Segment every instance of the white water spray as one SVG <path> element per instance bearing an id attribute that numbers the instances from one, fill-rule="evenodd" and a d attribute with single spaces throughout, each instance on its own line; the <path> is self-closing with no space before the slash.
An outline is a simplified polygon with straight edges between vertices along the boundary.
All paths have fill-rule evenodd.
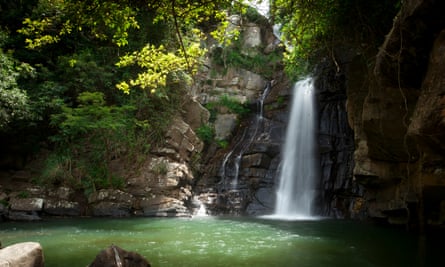
<path id="1" fill-rule="evenodd" d="M 207 217 L 208 215 L 207 210 L 205 204 L 204 205 L 201 201 L 200 204 L 200 206 L 197 212 L 196 213 L 195 217 Z"/>
<path id="2" fill-rule="evenodd" d="M 283 152 L 283 158 L 280 175 L 280 182 L 278 190 L 274 217 L 286 219 L 293 219 L 310 218 L 315 191 L 315 180 L 317 176 L 315 149 L 315 124 L 314 91 L 312 78 L 308 78 L 296 83 L 293 89 L 293 96 L 291 112 L 289 120 Z"/>

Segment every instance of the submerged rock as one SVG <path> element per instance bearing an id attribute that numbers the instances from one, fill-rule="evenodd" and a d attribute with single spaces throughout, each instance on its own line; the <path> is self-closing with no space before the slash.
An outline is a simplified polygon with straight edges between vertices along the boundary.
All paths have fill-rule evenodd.
<path id="1" fill-rule="evenodd" d="M 115 245 L 111 245 L 111 246 L 103 250 L 98 254 L 93 262 L 88 267 L 151 267 L 150 263 L 141 255 L 135 252 L 125 250 Z"/>

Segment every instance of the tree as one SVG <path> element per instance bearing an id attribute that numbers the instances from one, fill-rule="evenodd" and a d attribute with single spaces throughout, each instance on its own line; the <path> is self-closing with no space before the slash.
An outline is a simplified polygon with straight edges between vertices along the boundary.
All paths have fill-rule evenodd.
<path id="1" fill-rule="evenodd" d="M 285 56 L 286 69 L 289 75 L 295 77 L 307 73 L 317 60 L 320 54 L 329 56 L 334 62 L 336 61 L 335 48 L 347 44 L 362 48 L 361 53 L 365 54 L 367 49 L 375 49 L 382 41 L 394 16 L 400 7 L 400 0 L 382 1 L 340 0 L 317 0 L 313 1 L 305 0 L 273 0 L 271 8 L 274 22 L 281 25 L 282 38 L 289 48 Z"/>
<path id="2" fill-rule="evenodd" d="M 0 3 L 2 10 L 4 6 L 13 7 L 22 18 L 16 18 L 11 26 L 2 16 L 4 27 L 10 29 L 12 37 L 8 45 L 15 58 L 29 61 L 36 68 L 37 76 L 33 79 L 16 79 L 18 88 L 26 88 L 27 101 L 38 108 L 41 120 L 34 124 L 43 135 L 50 138 L 38 140 L 39 144 L 45 142 L 52 151 L 48 158 L 42 181 L 46 183 L 75 181 L 101 187 L 111 186 L 113 180 L 107 168 L 112 159 L 127 159 L 144 158 L 149 146 L 163 140 L 163 132 L 180 105 L 184 95 L 187 83 L 191 81 L 205 51 L 202 46 L 203 31 L 217 30 L 217 26 L 226 16 L 226 10 L 240 7 L 227 0 L 175 0 L 169 1 L 147 0 L 140 1 L 120 0 L 30 0 L 14 4 Z M 13 131 L 27 132 L 31 130 L 15 127 Z M 8 9 L 7 16 L 12 17 L 13 9 Z M 16 21 L 22 21 L 21 27 L 16 31 L 19 25 Z M 136 164 L 137 160 L 129 160 L 130 164 Z M 142 89 L 133 91 L 134 86 Z M 132 93 L 127 96 L 121 92 Z"/>
<path id="3" fill-rule="evenodd" d="M 113 158 L 117 158 L 122 154 L 129 154 L 130 142 L 136 128 L 148 128 L 147 122 L 141 121 L 134 119 L 135 106 L 107 106 L 103 94 L 99 92 L 83 92 L 77 97 L 78 106 L 73 108 L 63 104 L 61 106 L 61 112 L 52 115 L 51 122 L 55 127 L 60 128 L 58 134 L 52 137 L 52 140 L 58 144 L 60 149 L 59 154 L 63 156 L 58 158 L 68 158 L 70 163 L 59 168 L 65 168 L 64 174 L 77 180 L 77 183 L 82 183 L 86 186 L 92 186 L 94 189 L 98 187 L 113 186 L 113 180 L 108 168 L 108 164 Z M 83 177 L 75 177 L 74 169 L 83 173 Z"/>
<path id="4" fill-rule="evenodd" d="M 10 55 L 4 53 L 0 47 L 0 115 L 0 130 L 3 130 L 10 123 L 14 120 L 18 120 L 31 118 L 32 114 L 28 97 L 25 91 L 19 88 L 17 81 L 21 75 L 30 74 L 34 71 L 28 64 L 16 62 Z"/>
<path id="5" fill-rule="evenodd" d="M 219 24 L 223 26 L 219 31 L 224 31 L 227 23 L 219 23 L 226 20 L 226 10 L 231 9 L 242 9 L 242 5 L 226 0 L 211 1 L 207 0 L 172 0 L 168 1 L 146 0 L 137 2 L 125 0 L 118 1 L 112 0 L 105 1 L 93 0 L 84 1 L 78 0 L 61 0 L 57 1 L 45 0 L 39 0 L 38 4 L 33 13 L 32 17 L 25 18 L 23 22 L 24 27 L 18 31 L 26 37 L 27 47 L 31 49 L 40 49 L 46 45 L 55 44 L 72 35 L 80 36 L 89 40 L 110 41 L 119 47 L 127 46 L 130 31 L 140 28 L 140 24 L 137 19 L 141 12 L 149 12 L 155 15 L 152 20 L 153 24 L 169 22 L 175 29 L 176 40 L 172 40 L 174 44 L 156 46 L 149 43 L 143 46 L 140 51 L 130 51 L 131 53 L 122 57 L 117 65 L 121 67 L 136 65 L 140 67 L 140 72 L 135 78 L 119 83 L 116 87 L 128 93 L 133 85 L 156 93 L 160 96 L 165 96 L 162 89 L 165 84 L 167 76 L 181 71 L 191 75 L 196 71 L 197 60 L 206 52 L 199 46 L 203 36 L 198 29 L 210 23 Z"/>

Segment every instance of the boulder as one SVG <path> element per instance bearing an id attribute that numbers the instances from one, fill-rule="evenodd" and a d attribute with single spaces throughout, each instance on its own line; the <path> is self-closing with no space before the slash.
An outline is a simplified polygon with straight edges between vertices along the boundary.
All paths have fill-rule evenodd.
<path id="1" fill-rule="evenodd" d="M 36 221 L 41 220 L 41 217 L 34 211 L 28 212 L 30 211 L 9 211 L 6 216 L 9 220 L 18 221 Z"/>
<path id="2" fill-rule="evenodd" d="M 229 140 L 238 122 L 238 116 L 235 114 L 218 114 L 215 123 L 215 138 L 218 140 Z"/>
<path id="3" fill-rule="evenodd" d="M 81 212 L 80 206 L 78 202 L 73 202 L 66 200 L 58 200 L 48 199 L 50 200 L 46 200 L 44 207 L 44 212 L 51 215 L 62 216 L 79 216 Z"/>
<path id="4" fill-rule="evenodd" d="M 145 198 L 141 200 L 140 205 L 143 211 L 144 216 L 169 217 L 188 217 L 191 215 L 186 207 L 185 207 L 183 202 L 175 198 L 163 196 L 155 196 L 151 198 Z"/>
<path id="5" fill-rule="evenodd" d="M 210 112 L 205 108 L 197 101 L 191 98 L 190 97 L 183 105 L 183 116 L 184 120 L 194 131 L 202 125 L 208 123 L 210 116 Z"/>
<path id="6" fill-rule="evenodd" d="M 41 211 L 43 207 L 44 200 L 41 198 L 14 198 L 10 200 L 10 209 L 14 211 L 31 211 L 29 212 L 36 211 Z"/>
<path id="7" fill-rule="evenodd" d="M 71 197 L 70 196 L 74 194 L 74 190 L 72 188 L 64 187 L 59 187 L 54 190 L 49 190 L 48 192 L 48 196 L 50 197 L 67 200 Z"/>
<path id="8" fill-rule="evenodd" d="M 242 43 L 241 52 L 246 55 L 250 56 L 254 56 L 259 53 L 258 49 L 263 43 L 262 44 L 261 32 L 261 28 L 260 26 L 253 23 L 247 23 L 243 28 L 242 39 Z"/>
<path id="9" fill-rule="evenodd" d="M 189 161 L 193 154 L 201 152 L 204 146 L 203 142 L 199 139 L 191 127 L 180 118 L 174 118 L 167 131 L 166 136 L 165 146 L 162 148 L 153 150 L 152 152 L 162 155 L 167 155 L 173 159 Z"/>
<path id="10" fill-rule="evenodd" d="M 19 243 L 12 245 L 6 247 L 0 250 L 0 267 L 14 266 L 21 267 L 44 267 L 44 259 L 43 250 L 40 244 L 36 242 L 25 242 L 23 243 Z"/>
<path id="11" fill-rule="evenodd" d="M 202 102 L 206 103 L 211 102 L 218 102 L 223 95 L 227 95 L 241 103 L 255 103 L 268 82 L 260 75 L 248 70 L 232 67 L 228 67 L 226 72 L 223 74 L 216 74 L 215 78 L 212 74 L 208 73 L 208 80 L 212 81 L 212 85 L 205 89 L 201 94 Z"/>
<path id="12" fill-rule="evenodd" d="M 43 209 L 44 199 L 40 198 L 20 198 L 14 197 L 9 202 L 10 206 L 9 211 L 6 216 L 8 219 L 16 221 L 32 221 L 41 220 L 39 214 Z"/>
<path id="13" fill-rule="evenodd" d="M 96 192 L 92 193 L 87 202 L 91 205 L 92 211 L 94 216 L 107 216 L 118 217 L 127 216 L 131 215 L 131 211 L 133 206 L 134 198 L 131 194 L 124 192 L 120 190 L 107 189 L 103 189 Z"/>
<path id="14" fill-rule="evenodd" d="M 149 177 L 150 182 L 150 186 L 158 188 L 174 188 L 178 186 L 182 182 L 191 182 L 194 178 L 191 170 L 188 164 L 175 162 L 163 157 L 153 158 L 150 164 L 150 169 L 152 173 L 151 177 Z"/>
<path id="15" fill-rule="evenodd" d="M 115 245 L 111 245 L 111 246 L 103 250 L 98 254 L 94 260 L 88 267 L 151 267 L 150 263 L 141 255 L 135 252 L 125 250 Z"/>

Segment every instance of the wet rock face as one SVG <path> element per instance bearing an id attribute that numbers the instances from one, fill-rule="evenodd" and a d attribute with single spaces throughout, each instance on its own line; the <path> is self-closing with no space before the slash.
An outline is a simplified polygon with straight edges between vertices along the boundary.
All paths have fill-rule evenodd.
<path id="1" fill-rule="evenodd" d="M 225 95 L 238 102 L 249 106 L 251 113 L 247 116 L 242 116 L 226 109 L 218 109 L 213 123 L 217 140 L 222 141 L 224 149 L 213 144 L 209 147 L 204 155 L 202 173 L 193 188 L 196 198 L 205 205 L 209 214 L 231 214 L 235 215 L 272 213 L 275 194 L 275 174 L 278 167 L 282 140 L 285 131 L 287 115 L 287 99 L 289 95 L 289 85 L 283 75 L 280 67 L 276 67 L 278 71 L 267 78 L 241 66 L 220 66 L 209 60 L 209 68 L 202 72 L 203 79 L 196 96 L 202 104 L 218 102 Z M 266 22 L 260 25 L 244 21 L 238 16 L 231 16 L 231 27 L 237 27 L 241 30 L 239 54 L 252 57 L 280 51 L 278 46 L 279 42 L 273 34 L 271 26 Z M 264 94 L 269 83 L 273 78 L 274 82 L 271 90 Z M 216 47 L 211 51 L 216 55 L 221 52 L 221 48 Z M 265 70 L 270 66 L 264 66 Z"/>
<path id="2" fill-rule="evenodd" d="M 352 173 L 353 169 L 354 134 L 349 124 L 346 106 L 346 85 L 344 73 L 334 71 L 334 67 L 325 62 L 319 65 L 317 76 L 315 84 L 317 94 L 318 112 L 318 146 L 320 167 L 320 179 L 317 184 L 317 189 L 314 214 L 344 218 L 342 217 L 350 217 L 350 206 L 353 202 L 360 189 L 353 181 Z"/>
<path id="3" fill-rule="evenodd" d="M 281 147 L 285 133 L 288 113 L 287 99 L 289 98 L 290 90 L 288 81 L 283 78 L 275 80 L 265 98 L 263 107 L 259 107 L 259 102 L 252 106 L 253 114 L 241 121 L 241 125 L 234 134 L 229 147 L 212 155 L 206 170 L 196 187 L 196 191 L 201 192 L 198 199 L 207 207 L 209 214 L 256 215 L 269 214 L 273 212 L 275 199 L 275 187 L 277 171 L 279 167 Z M 260 114 L 262 109 L 264 113 L 262 117 Z"/>

